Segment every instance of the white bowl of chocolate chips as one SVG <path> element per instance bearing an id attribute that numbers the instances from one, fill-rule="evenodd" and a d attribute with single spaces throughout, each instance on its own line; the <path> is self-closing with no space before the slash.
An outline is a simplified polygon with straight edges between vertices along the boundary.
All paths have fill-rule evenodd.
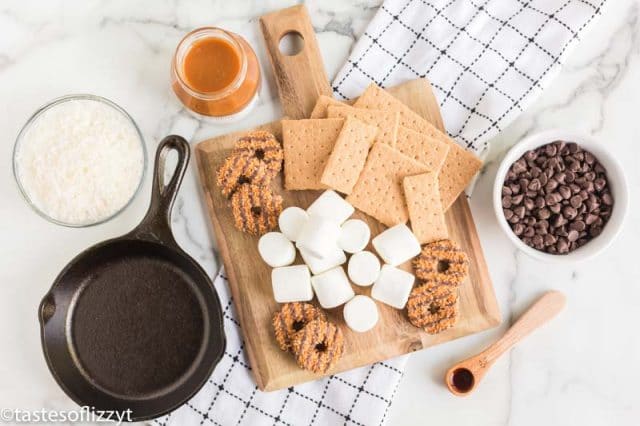
<path id="1" fill-rule="evenodd" d="M 511 149 L 504 158 L 497 172 L 493 193 L 494 210 L 501 228 L 520 250 L 539 260 L 557 262 L 582 261 L 597 255 L 612 242 L 620 230 L 628 207 L 628 190 L 626 180 L 620 164 L 607 150 L 603 143 L 585 135 L 563 130 L 548 130 L 525 138 Z"/>

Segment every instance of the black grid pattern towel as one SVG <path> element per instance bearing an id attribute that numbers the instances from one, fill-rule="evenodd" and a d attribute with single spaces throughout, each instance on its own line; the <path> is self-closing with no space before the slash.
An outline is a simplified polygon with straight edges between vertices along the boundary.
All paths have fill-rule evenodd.
<path id="1" fill-rule="evenodd" d="M 481 155 L 487 147 L 487 141 L 505 127 L 534 100 L 559 69 L 565 56 L 591 21 L 600 14 L 605 0 L 386 0 L 355 46 L 346 64 L 334 80 L 333 88 L 336 95 L 346 98 L 357 97 L 372 80 L 382 87 L 391 86 L 413 78 L 428 78 L 434 87 L 448 132 L 463 146 Z"/>
<path id="2" fill-rule="evenodd" d="M 227 339 L 227 346 L 224 356 L 205 386 L 186 404 L 169 415 L 155 421 L 156 425 L 178 426 L 197 425 L 229 426 L 238 425 L 250 426 L 275 425 L 315 425 L 319 426 L 347 424 L 361 426 L 377 425 L 383 423 L 401 377 L 407 357 L 402 357 L 347 372 L 280 391 L 262 392 L 258 390 L 251 373 L 251 368 L 245 355 L 241 332 L 227 280 L 223 269 L 213 282 L 220 299 L 224 314 L 224 326 Z"/>

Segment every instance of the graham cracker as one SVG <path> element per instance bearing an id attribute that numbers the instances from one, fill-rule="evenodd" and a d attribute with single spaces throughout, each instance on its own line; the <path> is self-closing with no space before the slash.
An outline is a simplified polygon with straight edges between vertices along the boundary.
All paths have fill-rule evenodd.
<path id="1" fill-rule="evenodd" d="M 450 149 L 449 144 L 402 126 L 398 129 L 396 148 L 404 154 L 428 166 L 430 171 L 435 172 L 436 176 L 440 171 Z"/>
<path id="2" fill-rule="evenodd" d="M 369 154 L 364 168 L 351 194 L 347 197 L 347 201 L 357 208 L 373 217 L 383 224 L 390 227 L 400 223 L 404 223 L 408 220 L 409 216 L 402 185 L 402 180 L 407 176 L 428 172 L 428 167 L 420 163 L 383 143 L 375 143 Z"/>
<path id="3" fill-rule="evenodd" d="M 320 180 L 322 184 L 345 194 L 351 193 L 365 164 L 370 149 L 378 132 L 378 128 L 367 124 L 351 116 L 347 116 L 341 131 L 337 139 Z"/>
<path id="4" fill-rule="evenodd" d="M 320 181 L 323 172 L 331 152 L 344 123 L 344 119 L 305 119 L 301 120 L 282 120 L 284 157 L 284 187 L 288 190 L 321 189 L 327 188 Z"/>
<path id="5" fill-rule="evenodd" d="M 330 106 L 345 106 L 346 104 L 331 97 L 325 95 L 321 95 L 317 100 L 309 118 L 312 119 L 327 118 L 327 108 Z"/>
<path id="6" fill-rule="evenodd" d="M 469 183 L 481 167 L 482 162 L 477 156 L 461 147 L 452 139 L 389 93 L 372 82 L 355 103 L 353 107 L 398 112 L 400 125 L 449 144 L 450 149 L 444 162 L 439 177 L 439 183 L 442 205 L 446 211 Z"/>
<path id="7" fill-rule="evenodd" d="M 379 131 L 375 141 L 385 143 L 391 147 L 395 148 L 396 142 L 399 119 L 399 114 L 395 111 L 389 111 L 375 110 L 356 108 L 347 105 L 343 106 L 329 106 L 327 109 L 329 118 L 345 118 L 348 116 L 352 116 L 370 125 L 378 127 Z"/>
<path id="8" fill-rule="evenodd" d="M 441 204 L 438 183 L 438 178 L 436 172 L 427 172 L 427 173 L 405 177 L 403 181 L 403 188 L 408 208 L 411 225 L 411 229 L 421 244 L 448 238 L 448 232 L 445 220 L 444 211 Z"/>

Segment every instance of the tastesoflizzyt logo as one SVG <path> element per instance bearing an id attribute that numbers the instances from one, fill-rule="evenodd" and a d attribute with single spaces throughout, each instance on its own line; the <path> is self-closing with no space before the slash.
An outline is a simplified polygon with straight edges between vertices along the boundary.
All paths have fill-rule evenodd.
<path id="1" fill-rule="evenodd" d="M 30 410 L 15 408 L 0 408 L 0 423 L 73 423 L 86 422 L 97 423 L 101 422 L 108 423 L 113 423 L 120 425 L 124 422 L 132 422 L 130 409 L 121 411 L 109 410 L 98 410 L 93 407 L 84 406 L 77 410 L 50 410 L 46 409 Z"/>

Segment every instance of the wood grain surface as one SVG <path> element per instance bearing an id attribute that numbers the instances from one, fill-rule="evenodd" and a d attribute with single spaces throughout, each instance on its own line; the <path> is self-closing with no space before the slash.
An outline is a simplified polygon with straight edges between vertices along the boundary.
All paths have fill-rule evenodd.
<path id="1" fill-rule="evenodd" d="M 285 116 L 294 119 L 308 118 L 319 95 L 332 96 L 332 91 L 328 81 L 312 25 L 304 5 L 298 5 L 262 16 L 260 20 L 261 28 L 274 74 L 283 110 Z M 293 34 L 302 37 L 304 46 L 301 52 L 295 55 L 289 56 L 282 53 L 279 47 L 280 41 L 286 34 Z M 294 75 L 301 78 L 289 78 Z"/>
<path id="2" fill-rule="evenodd" d="M 258 386 L 264 390 L 276 390 L 321 377 L 297 368 L 292 356 L 281 351 L 276 345 L 271 328 L 271 317 L 279 307 L 273 298 L 270 279 L 271 268 L 261 260 L 257 248 L 258 238 L 240 232 L 234 228 L 231 210 L 226 200 L 215 185 L 215 172 L 229 152 L 234 142 L 244 131 L 207 140 L 197 145 L 196 155 L 200 178 L 214 231 L 230 283 L 232 293 L 239 316 L 252 369 Z M 373 330 L 363 334 L 354 333 L 347 328 L 342 318 L 342 309 L 338 308 L 328 311 L 330 318 L 340 325 L 345 333 L 346 345 L 345 355 L 330 373 L 336 373 L 421 349 L 493 327 L 500 323 L 500 315 L 480 243 L 466 197 L 461 196 L 445 215 L 451 236 L 469 255 L 471 261 L 469 278 L 460 287 L 460 319 L 455 327 L 433 337 L 408 323 L 405 311 L 399 311 L 379 303 L 380 321 Z M 390 89 L 392 93 L 422 116 L 443 130 L 438 105 L 426 80 L 415 80 Z M 322 191 L 283 191 L 281 177 L 273 185 L 283 195 L 285 207 L 293 206 L 307 207 Z M 357 211 L 355 216 L 366 220 L 372 228 L 372 237 L 384 229 L 376 220 Z M 280 121 L 260 126 L 281 137 Z M 369 294 L 371 289 L 353 286 L 357 294 Z M 406 264 L 404 268 L 410 271 L 410 265 Z M 299 257 L 295 263 L 303 263 Z"/>

